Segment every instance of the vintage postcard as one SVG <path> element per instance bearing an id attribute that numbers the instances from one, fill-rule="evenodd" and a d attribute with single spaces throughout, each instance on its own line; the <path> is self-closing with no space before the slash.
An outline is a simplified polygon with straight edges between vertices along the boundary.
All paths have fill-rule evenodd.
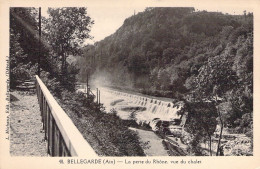
<path id="1" fill-rule="evenodd" d="M 1 135 L 0 168 L 142 168 L 243 168 L 255 169 L 260 168 L 260 136 L 258 131 L 260 119 L 259 114 L 259 58 L 259 32 L 260 2 L 256 0 L 248 1 L 185 1 L 181 2 L 173 0 L 147 1 L 128 0 L 124 1 L 106 1 L 102 0 L 78 1 L 6 1 L 2 0 L 0 4 L 1 25 L 1 94 L 1 109 L 0 128 Z"/>

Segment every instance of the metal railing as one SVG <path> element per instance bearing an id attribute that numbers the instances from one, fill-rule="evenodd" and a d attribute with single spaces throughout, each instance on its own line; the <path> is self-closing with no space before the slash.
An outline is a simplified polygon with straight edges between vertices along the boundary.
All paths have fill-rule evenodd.
<path id="1" fill-rule="evenodd" d="M 41 112 L 42 120 L 43 124 L 43 128 L 45 132 L 45 140 L 47 140 L 47 151 L 50 156 L 89 156 L 94 157 L 98 155 L 95 152 L 85 139 L 83 137 L 71 120 L 57 102 L 54 98 L 50 92 L 38 76 L 36 74 L 36 90 Z"/>

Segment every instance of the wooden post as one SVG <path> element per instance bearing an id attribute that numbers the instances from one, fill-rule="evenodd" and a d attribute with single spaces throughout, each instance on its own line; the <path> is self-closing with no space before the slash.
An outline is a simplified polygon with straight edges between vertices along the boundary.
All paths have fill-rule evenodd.
<path id="1" fill-rule="evenodd" d="M 99 91 L 99 107 L 100 105 L 100 89 Z"/>
<path id="2" fill-rule="evenodd" d="M 99 100 L 98 97 L 98 87 L 97 90 L 97 96 L 96 94 L 97 100 L 97 105 Z"/>
<path id="3" fill-rule="evenodd" d="M 38 61 L 38 76 L 40 76 L 40 62 L 41 48 L 41 7 L 39 7 L 39 40 L 38 38 L 39 42 L 38 40 L 39 44 L 38 43 L 39 46 Z"/>
<path id="4" fill-rule="evenodd" d="M 87 96 L 89 96 L 89 78 L 88 80 L 89 76 L 87 72 Z"/>

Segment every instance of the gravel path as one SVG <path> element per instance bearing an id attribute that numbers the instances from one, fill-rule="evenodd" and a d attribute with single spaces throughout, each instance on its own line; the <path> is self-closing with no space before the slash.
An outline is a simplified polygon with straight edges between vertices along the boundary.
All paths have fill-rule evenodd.
<path id="1" fill-rule="evenodd" d="M 46 141 L 44 141 L 44 132 L 42 129 L 42 125 L 39 107 L 36 94 L 35 93 L 31 94 L 27 92 L 21 92 L 15 91 L 11 93 L 10 119 L 10 154 L 13 156 L 47 156 L 46 147 Z"/>

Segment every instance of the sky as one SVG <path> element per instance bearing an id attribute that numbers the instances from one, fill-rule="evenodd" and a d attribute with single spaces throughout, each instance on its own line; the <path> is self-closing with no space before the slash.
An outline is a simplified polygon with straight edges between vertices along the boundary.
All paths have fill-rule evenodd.
<path id="1" fill-rule="evenodd" d="M 93 40 L 86 41 L 89 43 L 93 43 L 97 41 L 99 41 L 112 34 L 121 26 L 122 26 L 125 19 L 133 15 L 136 13 L 144 11 L 145 7 L 134 7 L 136 8 L 130 7 L 119 7 L 121 8 L 113 7 L 88 7 L 87 10 L 89 15 L 94 21 L 94 25 L 92 25 L 92 29 L 91 30 L 90 35 L 94 36 Z"/>
<path id="2" fill-rule="evenodd" d="M 93 19 L 95 23 L 92 27 L 90 34 L 90 35 L 94 36 L 94 40 L 87 40 L 86 43 L 88 43 L 92 44 L 103 39 L 108 36 L 116 32 L 116 30 L 122 26 L 125 19 L 131 16 L 135 13 L 142 12 L 145 10 L 145 7 L 125 7 L 121 8 L 111 7 L 101 7 L 103 8 L 95 7 L 89 7 L 87 8 L 89 16 Z M 220 11 L 219 8 L 212 6 L 207 8 L 199 7 L 194 6 L 195 9 L 200 11 L 204 10 L 211 11 L 216 11 L 224 13 L 235 14 L 243 14 L 244 9 L 248 12 L 252 12 L 252 9 L 248 8 L 242 8 L 244 7 L 234 9 L 230 9 L 230 7 L 223 8 L 223 6 Z"/>
<path id="3" fill-rule="evenodd" d="M 85 44 L 93 44 L 98 41 L 99 41 L 112 34 L 115 33 L 118 28 L 123 25 L 124 20 L 129 17 L 139 12 L 143 12 L 147 6 L 148 7 L 150 7 L 150 5 L 148 6 L 146 4 L 142 5 L 134 5 L 130 4 L 120 5 L 109 5 L 105 4 L 107 5 L 93 5 L 87 6 L 87 14 L 94 20 L 94 24 L 92 26 L 90 34 L 93 38 L 91 41 L 90 39 L 86 40 Z M 196 11 L 197 10 L 202 11 L 202 10 L 226 13 L 233 14 L 243 14 L 244 9 L 248 12 L 253 12 L 253 8 L 252 5 L 242 5 L 232 4 L 232 8 L 230 5 L 212 4 L 208 4 L 204 3 L 202 4 L 197 4 L 189 6 L 190 7 L 194 7 Z M 159 6 L 166 6 L 159 0 L 161 2 L 159 3 L 150 4 L 154 7 Z M 42 15 L 46 16 L 47 14 L 47 8 L 42 8 Z"/>

